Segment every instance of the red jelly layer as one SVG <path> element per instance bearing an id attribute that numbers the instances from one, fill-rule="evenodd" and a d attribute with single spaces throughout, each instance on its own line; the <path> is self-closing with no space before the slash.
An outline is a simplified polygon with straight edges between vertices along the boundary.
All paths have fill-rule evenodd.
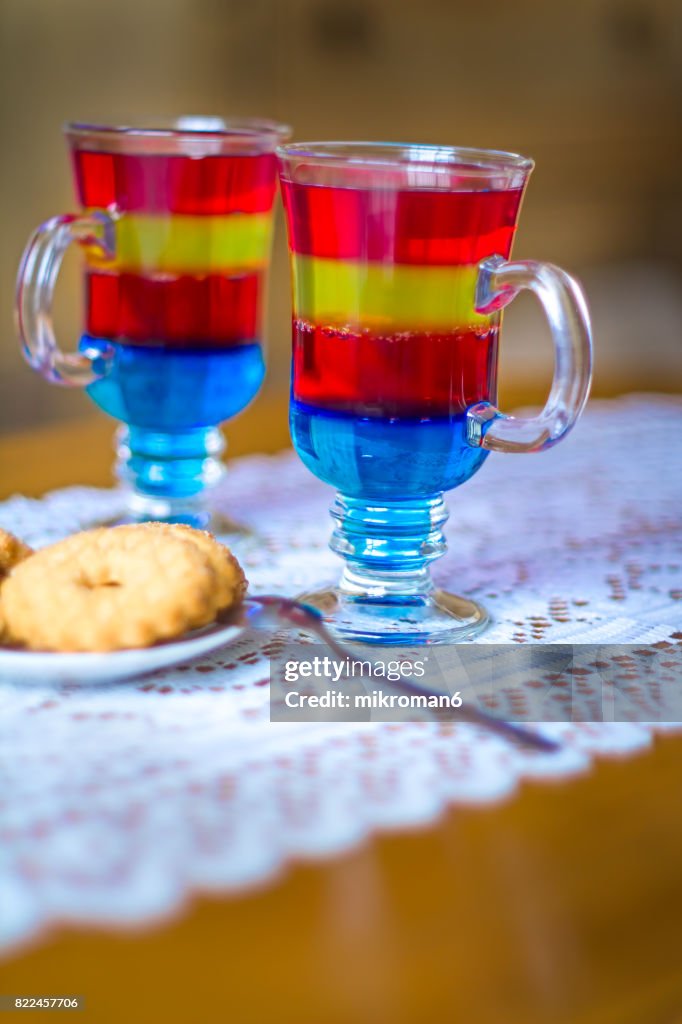
<path id="1" fill-rule="evenodd" d="M 276 182 L 276 162 L 273 153 L 250 156 L 207 156 L 195 159 L 185 156 L 149 155 L 145 156 L 100 152 L 75 149 L 73 155 L 77 194 L 84 207 L 107 207 L 115 205 L 122 210 L 152 213 L 168 212 L 195 215 L 207 215 L 269 211 L 272 207 Z"/>
<path id="2" fill-rule="evenodd" d="M 475 191 L 356 189 L 301 184 L 283 180 L 282 187 L 289 228 L 290 247 L 294 252 L 322 257 L 417 264 L 457 265 L 474 263 L 495 253 L 509 257 L 523 189 Z"/>
<path id="3" fill-rule="evenodd" d="M 390 335 L 360 334 L 319 327 L 293 319 L 293 399 L 310 406 L 372 417 L 421 418 L 451 416 L 480 401 L 496 401 L 497 326 L 480 331 L 464 330 L 445 333 L 403 332 Z"/>
<path id="4" fill-rule="evenodd" d="M 258 272 L 234 277 L 218 274 L 201 277 L 160 275 L 156 277 L 125 273 L 87 272 L 86 280 L 87 331 L 91 336 L 148 345 L 181 345 L 185 347 L 219 347 L 243 341 L 252 341 L 260 335 L 260 296 L 263 276 Z"/>

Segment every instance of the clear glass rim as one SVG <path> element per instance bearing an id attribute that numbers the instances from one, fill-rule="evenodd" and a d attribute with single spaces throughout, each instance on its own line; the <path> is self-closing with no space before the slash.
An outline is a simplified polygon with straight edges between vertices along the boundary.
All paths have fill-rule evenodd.
<path id="1" fill-rule="evenodd" d="M 130 119 L 123 123 L 111 124 L 83 121 L 69 121 L 64 126 L 64 132 L 71 145 L 102 149 L 116 148 L 122 151 L 138 151 L 164 153 L 183 152 L 189 145 L 199 149 L 205 147 L 212 152 L 253 151 L 274 151 L 276 145 L 291 137 L 291 128 L 287 125 L 273 120 L 257 118 L 226 118 L 216 115 L 187 115 L 176 117 L 160 117 L 145 119 Z"/>
<path id="2" fill-rule="evenodd" d="M 534 167 L 534 160 L 517 153 L 483 148 L 433 145 L 425 143 L 408 143 L 361 141 L 299 142 L 277 146 L 277 156 L 287 163 L 293 160 L 305 160 L 309 163 L 342 168 L 350 165 L 369 169 L 413 167 L 417 169 L 430 170 L 463 169 L 468 175 L 484 177 L 497 173 L 521 173 L 528 175 Z"/>

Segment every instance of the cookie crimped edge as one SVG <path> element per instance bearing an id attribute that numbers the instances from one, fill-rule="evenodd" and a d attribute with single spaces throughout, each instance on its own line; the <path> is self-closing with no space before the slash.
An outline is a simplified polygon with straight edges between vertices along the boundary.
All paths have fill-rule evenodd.
<path id="1" fill-rule="evenodd" d="M 35 553 L 33 549 L 10 531 L 0 528 L 0 644 L 8 643 L 11 639 L 6 627 L 2 606 L 1 584 L 14 566 L 24 561 Z"/>
<path id="2" fill-rule="evenodd" d="M 159 522 L 144 523 L 146 528 L 158 531 L 164 531 L 183 538 L 196 545 L 204 552 L 217 576 L 216 596 L 216 613 L 224 612 L 240 604 L 244 599 L 248 586 L 248 581 L 238 560 L 231 550 L 208 531 L 197 529 L 186 524 L 175 524 Z"/>
<path id="3" fill-rule="evenodd" d="M 15 566 L 34 554 L 34 550 L 9 531 L 0 528 L 0 581 Z"/>

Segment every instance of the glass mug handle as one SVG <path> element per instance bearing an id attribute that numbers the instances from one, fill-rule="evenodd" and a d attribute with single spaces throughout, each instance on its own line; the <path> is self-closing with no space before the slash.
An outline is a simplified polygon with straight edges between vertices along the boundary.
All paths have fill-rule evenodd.
<path id="1" fill-rule="evenodd" d="M 500 452 L 530 452 L 541 451 L 557 443 L 574 425 L 587 400 L 591 380 L 592 348 L 590 321 L 584 296 L 576 281 L 561 269 L 551 264 L 522 260 L 506 261 L 502 256 L 493 256 L 480 262 L 475 301 L 476 312 L 486 315 L 501 309 L 513 300 L 521 290 L 527 289 L 537 296 L 548 319 L 555 347 L 554 377 L 549 397 L 542 411 L 535 417 L 515 417 L 504 414 L 489 402 L 478 403 L 467 410 L 467 440 L 470 445 Z"/>
<path id="2" fill-rule="evenodd" d="M 106 372 L 106 365 L 114 353 L 99 349 L 77 353 L 63 353 L 55 337 L 52 321 L 52 303 L 56 282 L 65 252 L 72 241 L 93 248 L 105 258 L 112 259 L 114 254 L 114 221 L 107 213 L 99 211 L 82 214 L 68 214 L 54 217 L 37 228 L 24 250 L 17 277 L 16 296 L 16 322 L 25 357 L 29 364 L 49 382 L 65 386 L 84 387 L 102 378 Z"/>

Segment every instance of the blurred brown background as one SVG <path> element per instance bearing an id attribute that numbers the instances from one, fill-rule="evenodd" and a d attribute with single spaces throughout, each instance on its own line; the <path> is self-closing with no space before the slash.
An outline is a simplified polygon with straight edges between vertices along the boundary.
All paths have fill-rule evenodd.
<path id="1" fill-rule="evenodd" d="M 593 310 L 597 356 L 594 395 L 633 389 L 682 390 L 682 4 L 677 0 L 488 0 L 487 4 L 447 0 L 121 0 L 107 5 L 86 0 L 0 0 L 2 111 L 0 282 L 0 432 L 89 415 L 93 410 L 85 396 L 46 385 L 29 370 L 20 357 L 12 323 L 14 274 L 26 238 L 40 220 L 73 207 L 69 167 L 59 126 L 69 117 L 110 121 L 157 114 L 209 113 L 271 116 L 293 124 L 296 139 L 355 138 L 432 142 L 514 149 L 536 158 L 514 253 L 560 263 L 583 279 Z M 507 401 L 541 400 L 552 359 L 539 312 L 523 297 L 507 316 L 502 371 Z M 270 370 L 266 388 L 240 429 L 248 431 L 285 402 L 288 381 L 289 291 L 282 219 L 276 239 L 269 314 Z M 77 253 L 68 258 L 57 304 L 57 323 L 64 347 L 76 344 L 81 318 Z M 286 427 L 279 413 L 273 428 L 273 445 L 286 443 Z M 228 432 L 239 435 L 239 421 Z"/>

